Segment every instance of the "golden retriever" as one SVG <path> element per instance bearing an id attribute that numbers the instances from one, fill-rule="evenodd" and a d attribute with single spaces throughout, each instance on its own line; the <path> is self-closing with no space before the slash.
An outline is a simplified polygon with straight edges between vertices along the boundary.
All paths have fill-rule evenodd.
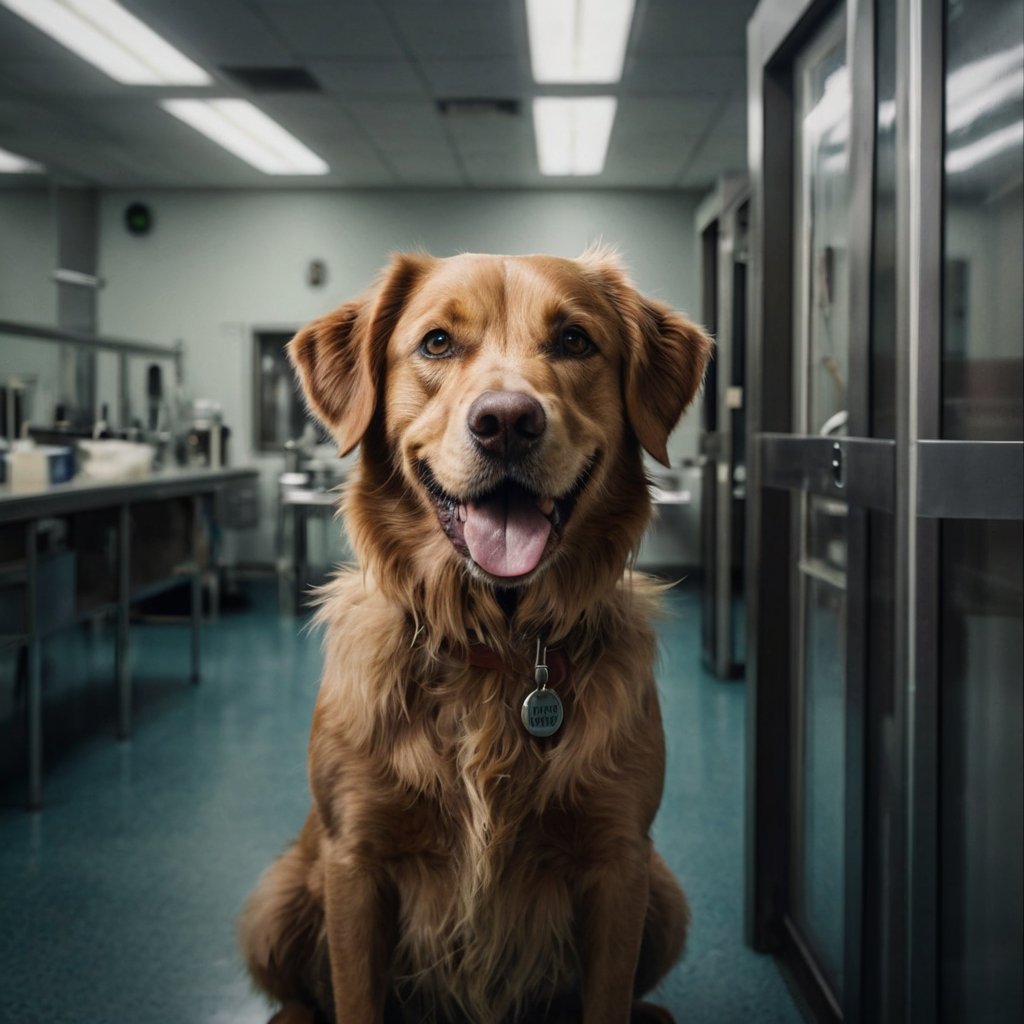
<path id="1" fill-rule="evenodd" d="M 398 254 L 369 293 L 305 327 L 288 347 L 311 407 L 346 452 L 361 444 L 359 464 L 343 498 L 346 526 L 360 565 L 337 576 L 321 594 L 326 660 L 308 749 L 313 808 L 297 841 L 265 874 L 242 912 L 239 937 L 257 985 L 282 1006 L 274 1021 L 368 1024 L 384 1021 L 484 1023 L 672 1021 L 666 1010 L 638 1001 L 681 956 L 689 920 L 686 898 L 649 839 L 663 786 L 664 741 L 654 675 L 656 587 L 629 568 L 651 513 L 641 449 L 665 463 L 667 437 L 699 386 L 712 343 L 693 323 L 635 291 L 613 253 L 597 248 L 579 258 Z"/>

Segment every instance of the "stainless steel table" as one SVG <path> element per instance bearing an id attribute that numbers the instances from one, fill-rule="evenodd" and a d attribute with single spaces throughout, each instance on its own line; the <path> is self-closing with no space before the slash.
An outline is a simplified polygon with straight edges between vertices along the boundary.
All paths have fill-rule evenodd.
<path id="1" fill-rule="evenodd" d="M 281 484 L 280 489 L 276 546 L 280 605 L 283 612 L 294 614 L 300 610 L 309 579 L 308 541 L 307 532 L 310 514 L 334 517 L 339 503 L 338 485 L 327 488 Z"/>
<path id="2" fill-rule="evenodd" d="M 187 567 L 191 582 L 191 680 L 199 681 L 200 661 L 202 502 L 227 487 L 257 481 L 257 470 L 248 468 L 214 470 L 170 469 L 157 472 L 143 479 L 114 482 L 98 482 L 77 478 L 69 483 L 12 491 L 8 485 L 0 485 L 0 525 L 24 524 L 24 563 L 21 583 L 24 588 L 24 618 L 13 632 L 0 623 L 0 634 L 15 632 L 28 649 L 28 806 L 38 808 L 42 802 L 42 704 L 41 645 L 44 631 L 41 619 L 38 539 L 40 522 L 51 517 L 63 517 L 96 510 L 114 510 L 117 516 L 117 585 L 113 607 L 116 617 L 115 664 L 119 738 L 127 738 L 131 732 L 132 690 L 129 621 L 130 603 L 143 595 L 131 591 L 131 508 L 139 504 L 184 499 L 192 501 L 191 560 Z M 7 569 L 8 585 L 13 574 Z"/>

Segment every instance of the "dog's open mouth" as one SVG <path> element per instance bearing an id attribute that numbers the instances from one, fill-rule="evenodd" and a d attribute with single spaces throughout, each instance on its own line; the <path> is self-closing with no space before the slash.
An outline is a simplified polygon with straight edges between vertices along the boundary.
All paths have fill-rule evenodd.
<path id="1" fill-rule="evenodd" d="M 579 496 L 589 480 L 594 463 L 592 459 L 586 470 L 566 494 L 556 497 L 539 495 L 509 477 L 485 493 L 461 500 L 445 492 L 438 484 L 426 462 L 418 462 L 418 475 L 437 507 L 440 525 L 456 549 L 489 575 L 503 579 L 521 578 L 533 572 L 540 564 L 551 544 L 559 538 L 574 509 Z"/>

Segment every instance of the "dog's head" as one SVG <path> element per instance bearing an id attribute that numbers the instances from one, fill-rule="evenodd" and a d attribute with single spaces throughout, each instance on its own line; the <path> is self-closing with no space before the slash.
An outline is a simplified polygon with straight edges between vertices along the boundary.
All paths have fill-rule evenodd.
<path id="1" fill-rule="evenodd" d="M 512 257 L 466 254 L 442 260 L 419 254 L 396 255 L 371 293 L 310 324 L 289 345 L 311 408 L 333 433 L 343 453 L 363 441 L 360 475 L 347 503 L 350 526 L 361 558 L 392 559 L 394 571 L 439 571 L 443 565 L 466 567 L 477 580 L 501 587 L 524 587 L 558 565 L 611 560 L 618 575 L 645 527 L 650 510 L 639 446 L 665 464 L 667 437 L 698 389 L 711 346 L 703 332 L 679 315 L 637 293 L 611 253 L 595 250 L 576 260 L 539 256 Z"/>

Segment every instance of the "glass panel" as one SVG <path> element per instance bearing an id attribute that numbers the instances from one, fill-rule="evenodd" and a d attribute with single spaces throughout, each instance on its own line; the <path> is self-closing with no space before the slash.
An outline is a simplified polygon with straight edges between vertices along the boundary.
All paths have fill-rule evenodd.
<path id="1" fill-rule="evenodd" d="M 792 914 L 837 1000 L 842 1001 L 845 927 L 846 617 L 847 507 L 841 502 L 805 495 L 797 505 L 797 533 L 800 555 L 795 592 L 798 599 L 795 662 L 798 666 L 794 754 L 795 793 Z M 795 386 L 798 433 L 845 435 L 848 370 L 848 154 L 850 102 L 845 33 L 845 11 L 841 8 L 796 64 L 795 253 Z"/>
<path id="2" fill-rule="evenodd" d="M 255 334 L 256 381 L 255 422 L 256 447 L 259 451 L 283 452 L 285 442 L 305 436 L 318 443 L 327 439 L 326 432 L 308 414 L 299 390 L 297 379 L 288 361 L 285 348 L 293 333 L 268 332 Z"/>
<path id="3" fill-rule="evenodd" d="M 896 389 L 897 281 L 897 208 L 896 51 L 896 0 L 876 0 L 876 58 L 875 75 L 876 97 L 874 196 L 871 293 L 872 309 L 871 332 L 871 433 L 873 437 L 894 438 L 896 433 L 897 407 Z"/>
<path id="4" fill-rule="evenodd" d="M 737 242 L 733 266 L 732 317 L 732 341 L 730 383 L 741 400 L 730 410 L 732 453 L 731 480 L 731 639 L 733 664 L 743 666 L 746 658 L 745 619 L 743 610 L 746 538 L 746 405 L 742 398 L 745 386 L 747 266 L 747 222 L 748 208 L 746 204 L 737 212 Z"/>
<path id="5" fill-rule="evenodd" d="M 796 892 L 796 917 L 837 997 L 842 995 L 844 937 L 845 841 L 845 673 L 846 593 L 829 580 L 805 575 L 805 637 L 803 723 L 801 742 L 803 763 L 802 840 L 799 856 L 802 866 Z"/>
<path id="6" fill-rule="evenodd" d="M 844 952 L 846 701 L 845 673 L 847 522 L 847 506 L 841 502 L 809 495 L 804 497 L 804 532 L 799 578 L 802 603 L 801 653 L 802 693 L 799 707 L 798 752 L 798 790 L 801 794 L 794 879 L 795 914 L 837 996 L 841 996 Z"/>
<path id="7" fill-rule="evenodd" d="M 941 833 L 940 1001 L 942 1021 L 981 1024 L 1024 1020 L 1024 777 L 1022 696 L 1024 673 L 1024 629 L 1022 623 L 1024 528 L 1020 522 L 949 522 L 942 526 L 942 648 L 940 781 Z"/>
<path id="8" fill-rule="evenodd" d="M 1020 0 L 947 0 L 945 128 L 943 398 L 942 436 L 959 440 L 1021 440 L 1024 435 L 1021 398 L 1024 391 L 1024 222 L 1022 218 L 1022 182 L 1024 167 L 1024 8 Z"/>
<path id="9" fill-rule="evenodd" d="M 845 428 L 848 373 L 848 148 L 850 128 L 850 96 L 843 14 L 841 10 L 798 67 L 797 168 L 797 235 L 801 263 L 797 275 L 798 342 L 803 365 L 796 382 L 802 416 L 795 428 L 802 433 L 840 434 Z"/>

